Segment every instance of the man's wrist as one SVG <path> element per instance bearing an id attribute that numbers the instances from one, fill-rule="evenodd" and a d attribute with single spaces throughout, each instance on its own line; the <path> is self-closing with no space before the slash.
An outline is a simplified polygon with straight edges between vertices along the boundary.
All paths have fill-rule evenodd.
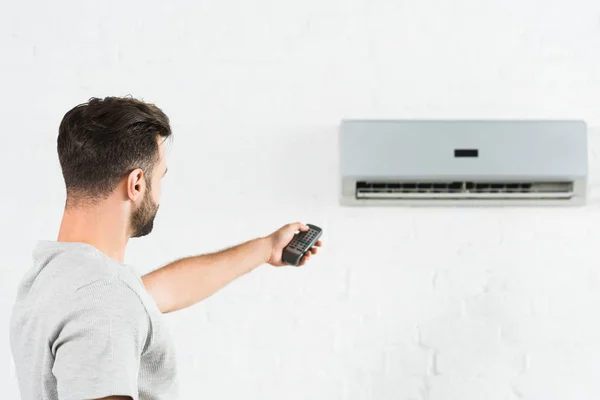
<path id="1" fill-rule="evenodd" d="M 267 236 L 256 239 L 258 251 L 261 255 L 261 260 L 262 260 L 261 264 L 269 263 L 272 255 L 272 239 L 268 236 Z"/>

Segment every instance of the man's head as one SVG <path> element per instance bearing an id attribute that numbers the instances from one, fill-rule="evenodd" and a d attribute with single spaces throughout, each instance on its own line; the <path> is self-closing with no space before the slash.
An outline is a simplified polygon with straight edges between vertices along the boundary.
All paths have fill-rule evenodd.
<path id="1" fill-rule="evenodd" d="M 129 237 L 144 236 L 151 233 L 161 194 L 161 180 L 166 172 L 166 166 L 164 152 L 164 140 L 172 135 L 168 117 L 155 105 L 131 98 L 108 97 L 103 99 L 93 98 L 88 102 L 75 107 L 65 114 L 60 125 L 57 146 L 59 159 L 67 191 L 67 207 L 88 207 L 96 205 L 112 196 L 129 204 Z"/>

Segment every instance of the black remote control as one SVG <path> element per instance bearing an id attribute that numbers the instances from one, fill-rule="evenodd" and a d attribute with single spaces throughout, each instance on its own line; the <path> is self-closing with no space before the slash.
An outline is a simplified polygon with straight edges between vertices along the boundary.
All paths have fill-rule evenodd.
<path id="1" fill-rule="evenodd" d="M 298 266 L 306 252 L 310 250 L 319 239 L 322 233 L 322 229 L 317 226 L 310 224 L 305 224 L 309 227 L 309 231 L 301 231 L 297 233 L 290 243 L 283 249 L 282 259 L 287 265 Z"/>

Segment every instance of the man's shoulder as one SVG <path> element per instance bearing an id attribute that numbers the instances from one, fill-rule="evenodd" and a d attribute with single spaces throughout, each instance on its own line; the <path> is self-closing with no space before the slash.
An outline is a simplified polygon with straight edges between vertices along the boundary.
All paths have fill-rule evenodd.
<path id="1" fill-rule="evenodd" d="M 36 308 L 45 311 L 70 308 L 69 303 L 75 303 L 79 301 L 85 296 L 95 296 L 96 302 L 113 302 L 118 299 L 124 306 L 141 302 L 140 295 L 143 290 L 143 284 L 141 278 L 132 266 L 120 263 L 106 256 L 91 246 L 83 244 L 50 242 L 41 242 L 33 253 L 34 265 L 23 278 L 20 285 L 17 303 Z"/>
<path id="2" fill-rule="evenodd" d="M 33 281 L 45 282 L 42 286 L 50 288 L 57 287 L 64 293 L 71 293 L 99 281 L 112 282 L 116 284 L 120 281 L 131 287 L 135 292 L 136 287 L 141 281 L 133 267 L 116 261 L 101 253 L 91 246 L 81 243 L 69 243 L 45 242 L 44 247 L 40 244 L 34 254 L 35 265 L 32 271 L 35 275 Z"/>
<path id="3" fill-rule="evenodd" d="M 11 325 L 15 331 L 26 329 L 43 330 L 49 339 L 55 337 L 66 325 L 93 328 L 94 321 L 107 320 L 117 324 L 120 320 L 122 325 L 130 321 L 141 326 L 149 326 L 150 320 L 147 307 L 140 295 L 143 286 L 138 275 L 125 265 L 100 256 L 88 249 L 69 249 L 70 246 L 61 246 L 57 252 L 52 248 L 34 255 L 34 265 L 21 281 L 14 307 Z"/>
<path id="4" fill-rule="evenodd" d="M 91 305 L 95 305 L 99 307 L 107 307 L 112 304 L 116 309 L 128 309 L 140 312 L 142 307 L 146 315 L 146 305 L 142 298 L 143 284 L 140 278 L 131 267 L 121 264 L 102 261 L 89 262 L 86 266 L 88 270 L 84 271 L 79 271 L 76 275 L 72 277 L 66 293 L 73 302 L 81 304 L 85 300 Z"/>
<path id="5" fill-rule="evenodd" d="M 140 295 L 139 290 L 116 274 L 110 276 L 103 276 L 98 279 L 92 280 L 76 288 L 71 295 L 72 307 L 76 310 L 85 307 L 92 309 L 98 309 L 106 311 L 115 311 L 120 312 L 128 309 L 133 314 L 139 314 L 148 315 L 146 307 Z"/>

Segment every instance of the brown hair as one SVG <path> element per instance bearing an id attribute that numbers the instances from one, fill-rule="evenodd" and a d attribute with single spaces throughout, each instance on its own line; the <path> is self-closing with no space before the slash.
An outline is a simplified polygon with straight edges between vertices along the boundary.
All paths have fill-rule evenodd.
<path id="1" fill-rule="evenodd" d="M 107 97 L 103 99 L 92 98 L 86 103 L 78 105 L 66 113 L 61 122 L 57 142 L 58 155 L 67 191 L 67 199 L 98 200 L 108 197 L 121 179 L 134 169 L 139 168 L 143 170 L 149 184 L 153 167 L 158 160 L 159 151 L 157 140 L 159 136 L 166 138 L 172 135 L 169 119 L 165 113 L 156 106 L 130 97 Z"/>

